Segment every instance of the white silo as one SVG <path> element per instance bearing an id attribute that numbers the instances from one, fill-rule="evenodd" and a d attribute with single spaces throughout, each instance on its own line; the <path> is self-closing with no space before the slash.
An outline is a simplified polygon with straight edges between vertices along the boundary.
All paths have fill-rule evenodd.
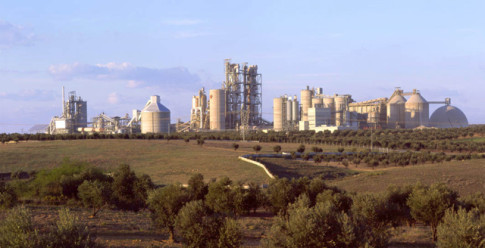
<path id="1" fill-rule="evenodd" d="M 292 102 L 291 97 L 286 99 L 286 121 L 291 122 L 293 118 L 293 114 L 292 111 L 293 109 L 292 104 L 294 103 Z"/>
<path id="2" fill-rule="evenodd" d="M 225 94 L 224 90 L 220 89 L 213 89 L 209 91 L 210 97 L 210 129 L 213 130 L 224 130 L 225 128 Z"/>
<path id="3" fill-rule="evenodd" d="M 292 121 L 296 123 L 297 122 L 300 120 L 300 108 L 299 103 L 297 99 L 297 98 L 296 94 L 293 99 L 292 108 Z"/>
<path id="4" fill-rule="evenodd" d="M 421 126 L 427 126 L 429 119 L 429 103 L 414 89 L 412 94 L 410 98 L 406 101 L 405 106 L 405 128 L 415 128 Z"/>
<path id="5" fill-rule="evenodd" d="M 335 125 L 335 102 L 333 97 L 326 97 L 323 99 L 323 103 L 325 108 L 329 108 L 330 110 L 331 115 L 330 116 L 329 125 Z"/>
<path id="6" fill-rule="evenodd" d="M 314 108 L 318 108 L 316 107 L 322 108 L 323 106 L 323 98 L 317 97 L 313 97 L 312 100 L 312 107 Z"/>
<path id="7" fill-rule="evenodd" d="M 344 125 L 345 121 L 345 113 L 347 109 L 347 100 L 346 96 L 335 96 L 334 100 L 335 102 L 335 124 L 336 126 L 340 126 Z"/>
<path id="8" fill-rule="evenodd" d="M 311 91 L 308 86 L 307 89 L 303 90 L 301 90 L 301 103 L 302 107 L 301 120 L 304 121 L 308 121 L 308 107 L 309 109 L 312 105 L 312 91 Z"/>
<path id="9" fill-rule="evenodd" d="M 158 95 L 150 96 L 150 100 L 147 103 L 144 108 L 141 112 L 141 133 L 170 133 L 170 110 L 160 103 L 160 98 Z"/>
<path id="10" fill-rule="evenodd" d="M 405 126 L 405 107 L 406 99 L 400 94 L 395 94 L 395 95 L 391 97 L 391 98 L 387 104 L 387 124 L 388 128 L 394 129 L 395 128 L 404 128 Z"/>
<path id="11" fill-rule="evenodd" d="M 283 130 L 283 126 L 286 118 L 285 117 L 286 112 L 284 112 L 284 108 L 287 106 L 284 106 L 285 102 L 283 97 L 277 97 L 279 98 L 274 98 L 273 103 L 273 129 L 276 131 L 281 131 Z"/>

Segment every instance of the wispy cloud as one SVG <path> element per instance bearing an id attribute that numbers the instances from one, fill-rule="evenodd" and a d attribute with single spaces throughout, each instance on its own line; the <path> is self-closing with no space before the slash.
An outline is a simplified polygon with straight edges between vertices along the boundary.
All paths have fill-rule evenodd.
<path id="1" fill-rule="evenodd" d="M 111 104 L 115 104 L 119 103 L 120 99 L 120 97 L 117 92 L 113 92 L 109 94 L 108 97 L 107 101 Z"/>
<path id="2" fill-rule="evenodd" d="M 188 38 L 192 38 L 206 36 L 211 35 L 212 34 L 207 32 L 193 31 L 179 31 L 174 34 L 174 37 L 179 39 Z"/>
<path id="3" fill-rule="evenodd" d="M 56 92 L 51 90 L 29 89 L 25 90 L 23 90 L 16 92 L 8 93 L 10 92 L 0 92 L 0 100 L 4 99 L 8 100 L 23 101 L 48 101 L 52 100 L 56 98 Z"/>
<path id="4" fill-rule="evenodd" d="M 22 46 L 31 45 L 34 39 L 35 35 L 31 32 L 30 32 L 25 28 L 21 26 L 12 24 L 8 22 L 0 20 L 0 49 L 4 49 L 16 46 Z"/>
<path id="5" fill-rule="evenodd" d="M 99 64 L 93 65 L 77 63 L 70 64 L 52 65 L 49 68 L 49 72 L 55 79 L 60 80 L 86 79 L 103 81 L 116 80 L 121 80 L 127 83 L 126 87 L 130 88 L 154 86 L 165 86 L 182 87 L 190 85 L 197 85 L 201 82 L 199 76 L 190 72 L 187 68 L 183 67 L 166 68 L 164 69 L 135 66 L 125 62 L 121 63 L 110 62 L 106 64 Z"/>
<path id="6" fill-rule="evenodd" d="M 163 24 L 167 25 L 176 26 L 189 26 L 196 25 L 202 23 L 202 21 L 198 19 L 178 19 L 176 20 L 167 20 L 163 21 Z"/>

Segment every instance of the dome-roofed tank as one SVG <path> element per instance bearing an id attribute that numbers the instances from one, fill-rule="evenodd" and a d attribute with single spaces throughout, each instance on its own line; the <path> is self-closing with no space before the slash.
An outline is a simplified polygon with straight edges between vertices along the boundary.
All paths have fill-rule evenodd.
<path id="1" fill-rule="evenodd" d="M 170 110 L 160 103 L 160 98 L 158 95 L 150 96 L 150 99 L 144 108 L 141 112 L 141 133 L 170 133 Z"/>
<path id="2" fill-rule="evenodd" d="M 429 122 L 429 126 L 440 128 L 451 128 L 468 127 L 468 121 L 465 115 L 461 110 L 454 106 L 449 105 L 445 105 L 435 110 L 431 116 Z"/>
<path id="3" fill-rule="evenodd" d="M 400 94 L 394 94 L 389 101 L 387 105 L 387 110 L 388 128 L 404 128 L 405 122 L 405 107 L 406 99 Z"/>
<path id="4" fill-rule="evenodd" d="M 405 104 L 405 109 L 406 113 L 405 124 L 406 128 L 415 128 L 421 126 L 427 126 L 429 119 L 429 104 L 421 95 L 421 94 L 414 89 L 412 94 Z"/>

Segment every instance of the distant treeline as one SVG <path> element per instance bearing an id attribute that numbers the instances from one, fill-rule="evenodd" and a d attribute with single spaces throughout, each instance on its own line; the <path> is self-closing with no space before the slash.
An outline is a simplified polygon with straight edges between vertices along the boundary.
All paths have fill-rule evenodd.
<path id="1" fill-rule="evenodd" d="M 263 132 L 255 131 L 249 132 L 246 136 L 247 140 L 263 142 L 297 143 L 314 144 L 321 144 L 345 146 L 356 146 L 375 147 L 402 150 L 413 150 L 418 151 L 423 149 L 435 151 L 450 152 L 485 152 L 485 142 L 475 142 L 467 140 L 466 138 L 479 137 L 485 137 L 485 125 L 474 125 L 464 128 L 436 129 L 413 130 L 405 129 L 367 130 L 339 130 L 332 133 L 328 131 L 315 133 L 314 131 Z M 0 140 L 2 143 L 13 141 L 38 140 L 38 141 L 53 140 L 99 139 L 146 139 L 150 140 L 154 139 L 177 140 L 241 140 L 242 136 L 239 132 L 231 131 L 225 132 L 208 132 L 186 133 L 158 134 L 104 134 L 100 133 L 86 134 L 65 134 L 59 135 L 37 134 L 0 134 Z"/>

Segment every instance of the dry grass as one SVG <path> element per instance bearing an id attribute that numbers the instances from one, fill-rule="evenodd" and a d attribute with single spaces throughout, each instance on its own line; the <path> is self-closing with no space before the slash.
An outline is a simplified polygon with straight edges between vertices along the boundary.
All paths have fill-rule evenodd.
<path id="1" fill-rule="evenodd" d="M 279 177 L 294 178 L 306 177 L 310 178 L 319 177 L 329 180 L 344 177 L 350 175 L 356 174 L 356 172 L 350 170 L 345 168 L 341 168 L 334 166 L 328 166 L 323 163 L 318 164 L 311 161 L 303 161 L 300 159 L 294 160 L 296 159 L 272 158 L 259 158 L 259 161 L 265 165 L 271 173 Z"/>
<path id="2" fill-rule="evenodd" d="M 390 185 L 401 185 L 414 184 L 418 182 L 425 184 L 430 184 L 440 182 L 446 183 L 451 188 L 456 191 L 462 196 L 468 195 L 477 192 L 481 192 L 485 193 L 485 182 L 484 178 L 485 172 L 485 159 L 476 159 L 478 160 L 456 161 L 446 162 L 438 164 L 427 164 L 403 167 L 390 167 L 372 170 L 348 177 L 330 182 L 329 184 L 342 188 L 348 191 L 359 192 L 380 192 L 385 190 Z"/>
<path id="3" fill-rule="evenodd" d="M 206 141 L 202 148 L 192 139 L 188 144 L 181 140 L 173 140 L 168 142 L 164 140 L 71 140 L 69 141 L 22 142 L 15 144 L 8 144 L 0 145 L 0 172 L 12 172 L 20 169 L 27 171 L 53 168 L 59 165 L 65 157 L 75 160 L 85 161 L 108 170 L 112 170 L 122 163 L 128 164 L 138 173 L 145 173 L 151 176 L 155 183 L 164 184 L 179 182 L 185 183 L 193 173 L 202 173 L 207 180 L 223 176 L 227 176 L 236 181 L 263 183 L 268 183 L 270 179 L 259 167 L 238 160 L 238 155 L 254 153 L 252 147 L 257 144 L 262 146 L 260 153 L 273 153 L 273 147 L 278 143 L 237 142 L 240 146 L 236 152 L 232 147 L 233 141 Z M 283 151 L 295 151 L 299 144 L 281 144 Z M 338 147 L 326 146 L 319 146 L 328 151 L 335 151 Z"/>

